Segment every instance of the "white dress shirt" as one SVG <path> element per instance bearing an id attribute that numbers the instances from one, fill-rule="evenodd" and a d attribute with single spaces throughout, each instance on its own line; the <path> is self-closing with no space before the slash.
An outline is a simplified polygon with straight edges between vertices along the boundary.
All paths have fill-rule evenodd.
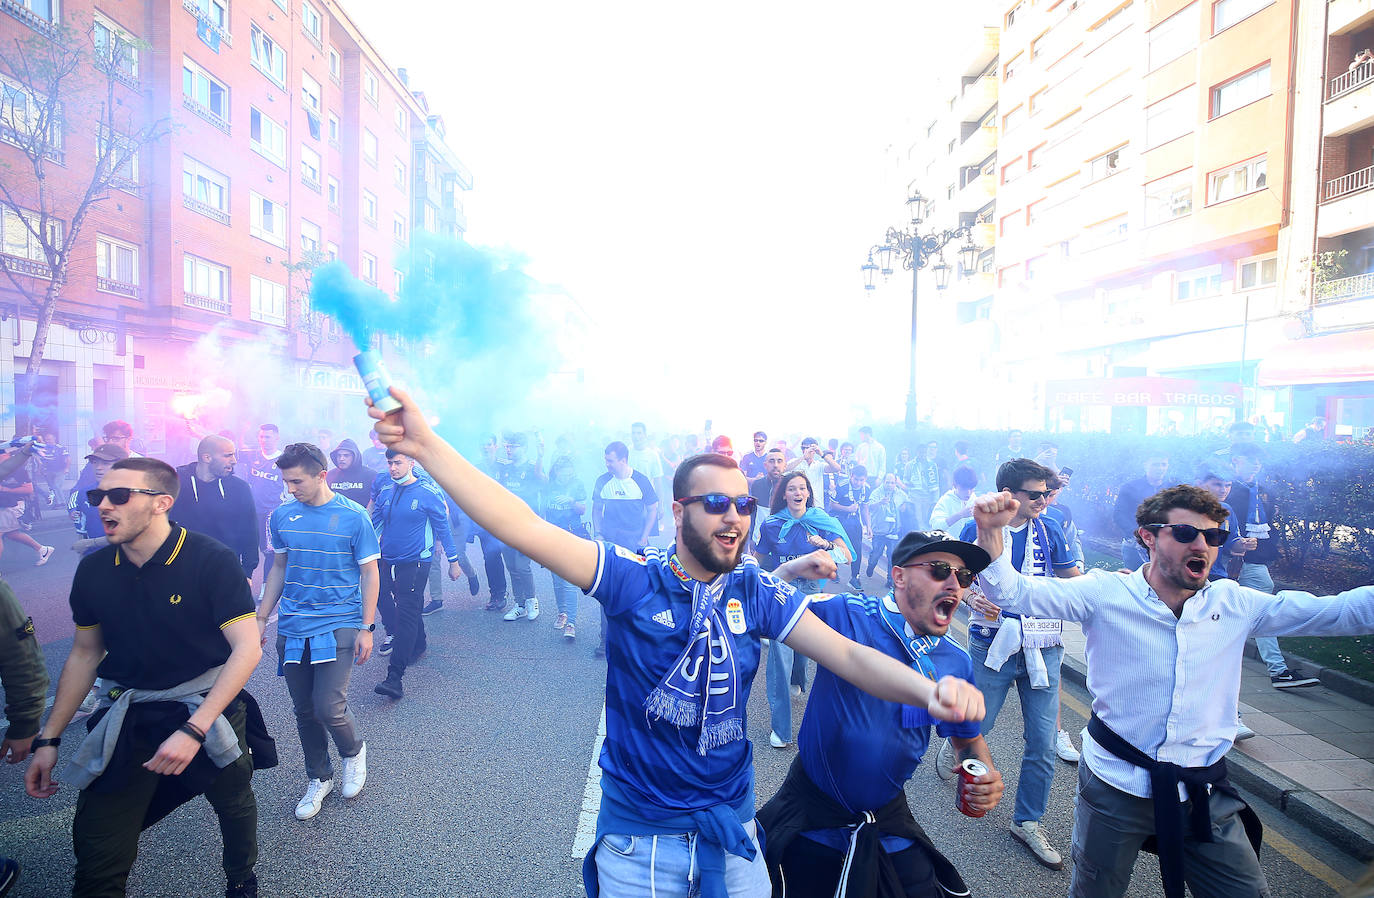
<path id="1" fill-rule="evenodd" d="M 1247 636 L 1315 635 L 1356 635 L 1374 632 L 1374 586 L 1361 587 L 1328 598 L 1291 590 L 1272 595 L 1225 580 L 1210 582 L 1185 602 L 1178 619 L 1144 579 L 1144 567 L 1128 575 L 1095 570 L 1072 580 L 1022 576 L 1004 554 L 979 576 L 988 599 L 1011 612 L 1081 622 L 1086 639 L 1087 677 L 1094 713 L 1123 739 L 1154 759 L 1188 767 L 1208 767 L 1229 752 L 1235 738 L 1242 655 Z M 1150 797 L 1149 772 L 1119 759 L 1096 744 L 1085 729 L 1082 753 L 1094 774 L 1117 789 L 1139 797 Z M 1187 800 L 1180 785 L 1179 800 Z"/>

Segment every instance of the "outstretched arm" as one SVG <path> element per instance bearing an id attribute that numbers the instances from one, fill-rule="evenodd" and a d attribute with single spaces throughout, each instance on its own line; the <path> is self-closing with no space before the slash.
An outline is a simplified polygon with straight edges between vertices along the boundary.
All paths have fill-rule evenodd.
<path id="1" fill-rule="evenodd" d="M 431 429 L 422 412 L 406 392 L 393 387 L 392 394 L 402 405 L 401 409 L 386 415 L 374 407 L 369 408 L 380 441 L 416 459 L 433 478 L 476 523 L 498 539 L 582 589 L 589 588 L 595 575 L 598 548 L 592 543 L 558 527 L 539 517 L 530 506 L 480 471 Z"/>
<path id="2" fill-rule="evenodd" d="M 990 601 L 1003 609 L 1039 617 L 1085 622 L 1091 615 L 1095 605 L 1101 581 L 1095 577 L 1079 577 L 1075 568 L 1066 570 L 1059 578 L 1024 576 L 1013 567 L 1008 554 L 1004 554 L 1003 529 L 1015 516 L 1021 504 L 1009 492 L 999 492 L 977 498 L 972 509 L 977 528 L 976 543 L 990 554 L 993 561 L 979 576 L 979 583 Z M 1064 575 L 1074 579 L 1061 579 Z"/>

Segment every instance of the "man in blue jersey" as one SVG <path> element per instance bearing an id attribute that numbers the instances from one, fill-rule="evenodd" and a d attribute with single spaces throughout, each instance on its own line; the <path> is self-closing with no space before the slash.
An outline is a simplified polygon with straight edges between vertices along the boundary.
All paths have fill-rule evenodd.
<path id="1" fill-rule="evenodd" d="M 604 741 L 601 759 L 603 793 L 596 842 L 583 869 L 588 896 L 685 898 L 690 893 L 709 898 L 764 898 L 771 890 L 755 829 L 752 748 L 745 736 L 744 711 L 759 663 L 762 638 L 778 639 L 882 698 L 925 708 L 940 719 L 978 720 L 982 712 L 981 696 L 967 682 L 948 676 L 936 683 L 894 659 L 840 636 L 806 609 L 810 599 L 787 586 L 786 579 L 834 577 L 835 563 L 821 551 L 766 574 L 743 552 L 755 503 L 736 462 L 708 453 L 684 460 L 675 471 L 673 512 L 678 536 L 673 549 L 636 552 L 604 542 L 587 541 L 544 520 L 433 434 L 421 411 L 403 391 L 392 389 L 402 408 L 388 416 L 371 408 L 382 442 L 415 458 L 479 525 L 599 600 L 610 619 Z"/>
<path id="2" fill-rule="evenodd" d="M 988 712 L 981 729 L 985 736 L 990 732 L 1010 688 L 1015 685 L 1020 699 L 1026 744 L 1022 758 L 1010 831 L 1044 867 L 1063 869 L 1063 859 L 1038 825 L 1047 808 L 1055 767 L 1060 673 L 1063 653 L 1062 622 L 1006 614 L 976 591 L 970 598 L 969 648 L 977 686 L 986 694 Z M 1016 458 L 998 467 L 996 488 L 1019 499 L 1018 513 L 1008 526 L 1005 541 L 1012 565 L 1027 576 L 1068 578 L 1082 575 L 1070 556 L 1059 523 L 1044 515 L 1054 472 L 1032 459 Z M 943 746 L 936 770 L 946 776 L 953 764 L 940 762 L 949 757 L 952 746 Z M 971 543 L 977 535 L 976 520 L 965 524 L 960 538 Z"/>
<path id="3" fill-rule="evenodd" d="M 352 662 L 365 663 L 371 655 L 379 584 L 377 538 L 364 508 L 329 487 L 324 452 L 310 443 L 289 444 L 275 460 L 291 498 L 271 513 L 268 528 L 275 559 L 265 581 L 264 599 L 256 614 L 260 632 L 264 632 L 275 605 L 281 600 L 276 643 L 280 667 L 293 702 L 309 783 L 294 813 L 301 821 L 314 817 L 336 784 L 327 741 L 331 735 L 343 761 L 342 794 L 347 800 L 358 796 L 366 780 L 366 748 L 348 704 L 347 691 Z"/>
<path id="4" fill-rule="evenodd" d="M 426 651 L 427 643 L 422 615 L 424 591 L 438 545 L 453 553 L 449 557 L 449 578 L 455 581 L 461 572 L 457 548 L 451 532 L 447 505 L 443 496 L 431 480 L 415 477 L 415 459 L 392 448 L 387 451 L 389 482 L 379 490 L 371 514 L 373 526 L 379 536 L 381 552 L 379 607 L 388 635 L 380 654 L 389 655 L 388 675 L 373 690 L 378 694 L 398 699 L 404 695 L 402 682 L 406 669 Z"/>
<path id="5" fill-rule="evenodd" d="M 842 893 L 897 898 L 931 898 L 968 893 L 966 886 L 913 818 L 903 789 L 927 750 L 932 725 L 953 743 L 958 762 L 975 757 L 989 768 L 969 788 L 974 809 L 986 812 L 997 805 L 1004 788 L 976 721 L 938 722 L 925 710 L 872 697 L 821 668 L 817 674 L 798 738 L 799 754 L 778 794 L 758 813 L 767 835 L 767 858 L 778 898 L 830 898 L 846 880 Z M 813 597 L 810 610 L 839 633 L 906 663 L 932 679 L 948 674 L 972 682 L 974 669 L 966 649 L 945 636 L 967 585 L 991 560 L 984 550 L 939 531 L 913 531 L 901 538 L 893 557 L 894 590 L 881 598 L 853 594 Z"/>

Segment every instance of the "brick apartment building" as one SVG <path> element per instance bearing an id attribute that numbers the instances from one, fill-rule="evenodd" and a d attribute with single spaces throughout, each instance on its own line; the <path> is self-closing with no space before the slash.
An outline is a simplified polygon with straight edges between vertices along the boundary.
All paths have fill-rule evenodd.
<path id="1" fill-rule="evenodd" d="M 0 44 L 60 33 L 135 47 L 117 73 L 117 102 L 137 111 L 140 122 L 168 123 L 171 135 L 143 148 L 129 174 L 130 184 L 97 202 L 80 234 L 39 377 L 35 402 L 61 424 L 61 440 L 79 446 L 108 418 L 129 419 L 150 452 L 177 452 L 187 437 L 179 416 L 198 408 L 207 427 L 240 429 L 285 415 L 305 397 L 316 426 L 352 414 L 363 391 L 350 363 L 354 348 L 331 322 L 311 312 L 306 296 L 310 263 L 338 258 L 361 278 L 390 294 L 401 286 L 396 261 L 417 226 L 460 238 L 465 228 L 460 197 L 472 178 L 443 140 L 443 122 L 382 58 L 336 2 L 312 0 L 0 0 Z M 22 303 L 6 278 L 0 280 L 0 401 L 9 408 L 32 346 L 34 310 Z M 63 98 L 63 153 L 49 168 L 49 180 L 69 192 L 85 189 L 95 154 L 95 128 L 75 93 Z M 0 262 L 28 277 L 42 278 L 44 266 L 11 210 L 6 213 Z M 0 159 L 21 173 L 27 164 L 0 131 Z M 21 97 L 25 85 L 9 71 L 0 72 L 8 96 Z M 106 76 L 92 68 L 82 91 L 104 92 Z M 70 214 L 75 196 L 50 204 L 59 217 Z"/>

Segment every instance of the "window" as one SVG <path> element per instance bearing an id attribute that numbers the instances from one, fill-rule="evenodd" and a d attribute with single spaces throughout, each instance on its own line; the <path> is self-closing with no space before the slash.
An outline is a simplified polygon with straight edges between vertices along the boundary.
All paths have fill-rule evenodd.
<path id="1" fill-rule="evenodd" d="M 394 294 L 398 295 L 402 293 L 404 282 L 404 273 L 397 269 L 393 269 L 394 289 Z"/>
<path id="2" fill-rule="evenodd" d="M 1030 116 L 1034 116 L 1043 106 L 1044 99 L 1047 89 L 1042 89 L 1032 94 L 1029 98 L 1028 104 Z"/>
<path id="3" fill-rule="evenodd" d="M 1277 256 L 1271 256 L 1241 261 L 1238 268 L 1238 281 L 1240 289 L 1251 289 L 1272 286 L 1276 283 L 1277 275 Z"/>
<path id="4" fill-rule="evenodd" d="M 252 23 L 250 32 L 251 44 L 250 57 L 252 64 L 268 77 L 282 87 L 286 87 L 286 52 L 255 23 Z"/>
<path id="5" fill-rule="evenodd" d="M 29 14 L 38 18 L 46 23 L 55 24 L 59 23 L 59 0 L 13 0 L 13 4 Z"/>
<path id="6" fill-rule="evenodd" d="M 1148 183 L 1144 187 L 1145 204 L 1143 224 L 1147 227 L 1176 219 L 1192 213 L 1193 169 L 1188 169 Z"/>
<path id="7" fill-rule="evenodd" d="M 119 285 L 134 286 L 138 285 L 138 249 L 133 245 L 101 235 L 96 235 L 97 287 L 108 292 L 127 293 L 122 290 L 108 290 L 108 284 L 101 284 L 101 280 Z"/>
<path id="8" fill-rule="evenodd" d="M 1163 99 L 1146 108 L 1145 135 L 1145 144 L 1147 151 L 1191 132 L 1194 128 L 1195 114 L 1195 103 L 1192 90 L 1184 90 Z"/>
<path id="9" fill-rule="evenodd" d="M 286 164 L 286 133 L 283 127 L 255 107 L 250 107 L 250 145 L 252 149 L 284 168 Z"/>
<path id="10" fill-rule="evenodd" d="M 1275 0 L 1218 0 L 1213 4 L 1212 11 L 1213 16 L 1212 27 L 1213 35 L 1239 22 L 1260 10 L 1270 5 Z"/>
<path id="11" fill-rule="evenodd" d="M 1012 28 L 1017 17 L 1020 13 L 1024 4 L 1018 2 L 1013 8 L 1006 12 L 1004 17 L 1005 29 L 1009 30 Z"/>
<path id="12" fill-rule="evenodd" d="M 322 180 L 321 176 L 322 166 L 320 154 L 309 147 L 303 146 L 300 149 L 301 175 L 304 182 L 318 191 Z"/>
<path id="13" fill-rule="evenodd" d="M 322 36 L 322 18 L 317 9 L 308 2 L 302 1 L 301 22 L 306 33 L 315 39 L 317 44 Z"/>
<path id="14" fill-rule="evenodd" d="M 326 244 L 325 249 L 325 253 L 331 261 L 337 260 L 339 255 L 339 248 L 337 244 L 331 242 Z"/>
<path id="15" fill-rule="evenodd" d="M 38 228 L 38 214 L 27 210 L 17 210 L 7 207 L 0 211 L 0 252 L 6 255 L 43 264 L 46 278 L 46 258 L 40 241 L 29 228 Z M 62 224 L 55 220 L 49 222 L 49 241 L 55 245 L 60 244 L 62 239 Z"/>
<path id="16" fill-rule="evenodd" d="M 321 245 L 321 227 L 302 218 L 300 225 L 301 246 L 304 252 L 310 253 L 318 251 Z"/>
<path id="17" fill-rule="evenodd" d="M 331 111 L 328 116 L 328 139 L 331 144 L 338 144 L 340 141 L 341 125 L 338 116 Z"/>
<path id="18" fill-rule="evenodd" d="M 362 259 L 362 279 L 371 284 L 376 285 L 377 281 L 377 260 L 375 256 L 369 253 L 363 253 L 361 257 Z"/>
<path id="19" fill-rule="evenodd" d="M 52 114 L 61 110 L 49 108 L 47 97 L 18 82 L 0 74 L 0 139 L 16 145 L 22 141 L 37 137 L 40 124 L 46 116 L 52 139 L 40 139 L 40 143 L 46 140 L 50 150 L 60 152 L 63 144 L 63 134 L 59 123 Z"/>
<path id="20" fill-rule="evenodd" d="M 1045 201 L 1044 199 L 1028 204 L 1026 211 L 1026 220 L 1028 226 L 1036 225 L 1042 218 Z"/>
<path id="21" fill-rule="evenodd" d="M 193 202 L 198 203 L 225 214 L 229 213 L 229 177 L 209 167 L 189 156 L 183 156 L 183 196 Z"/>
<path id="22" fill-rule="evenodd" d="M 1175 294 L 1177 300 L 1181 301 L 1219 295 L 1222 291 L 1223 265 L 1215 265 L 1178 273 L 1176 281 Z"/>
<path id="23" fill-rule="evenodd" d="M 268 199 L 254 192 L 250 192 L 250 209 L 251 213 L 250 234 L 285 249 L 286 243 L 286 210 L 284 205 Z"/>
<path id="24" fill-rule="evenodd" d="M 1131 0 L 1128 0 L 1116 8 L 1105 17 L 1090 27 L 1089 31 L 1096 31 L 1102 28 L 1114 20 L 1118 19 L 1124 12 L 1132 6 Z"/>
<path id="25" fill-rule="evenodd" d="M 322 105 L 321 99 L 322 95 L 320 84 L 307 73 L 301 72 L 302 84 L 302 97 L 303 103 L 307 109 L 319 113 Z"/>
<path id="26" fill-rule="evenodd" d="M 404 163 L 398 158 L 393 158 L 393 181 L 395 186 L 403 189 L 406 185 L 406 168 Z"/>
<path id="27" fill-rule="evenodd" d="M 1119 147 L 1089 161 L 1089 183 L 1098 181 L 1122 171 L 1125 167 L 1123 157 L 1124 147 Z"/>
<path id="28" fill-rule="evenodd" d="M 363 77 L 364 94 L 370 102 L 376 105 L 378 100 L 379 86 L 378 80 L 376 74 L 369 69 L 365 69 Z"/>
<path id="29" fill-rule="evenodd" d="M 192 0 L 192 5 L 199 11 L 201 18 L 208 20 L 210 24 L 222 32 L 227 32 L 229 19 L 227 3 L 222 0 Z"/>
<path id="30" fill-rule="evenodd" d="M 1037 59 L 1042 55 L 1044 48 L 1046 34 L 1041 34 L 1040 36 L 1032 40 L 1030 47 L 1030 57 L 1032 60 Z"/>
<path id="31" fill-rule="evenodd" d="M 97 62 L 102 65 L 107 64 L 113 67 L 114 73 L 135 80 L 138 75 L 138 54 L 135 39 L 126 31 L 97 11 L 93 14 L 92 35 Z"/>
<path id="32" fill-rule="evenodd" d="M 187 253 L 184 257 L 184 293 L 226 303 L 229 299 L 229 268 L 191 255 Z"/>
<path id="33" fill-rule="evenodd" d="M 1090 226 L 1084 229 L 1085 246 L 1084 250 L 1092 250 L 1126 240 L 1128 229 L 1128 221 L 1127 216 L 1123 214 Z"/>
<path id="34" fill-rule="evenodd" d="M 375 227 L 378 213 L 378 203 L 376 195 L 370 191 L 362 190 L 362 212 L 364 220 Z"/>
<path id="35" fill-rule="evenodd" d="M 183 95 L 225 125 L 229 123 L 229 88 L 188 58 L 183 59 Z"/>
<path id="36" fill-rule="evenodd" d="M 368 129 L 364 129 L 362 135 L 362 151 L 364 159 L 375 168 L 377 163 L 378 151 L 378 141 L 376 135 Z"/>
<path id="37" fill-rule="evenodd" d="M 1010 184 L 1020 176 L 1026 168 L 1020 156 L 1014 160 L 1001 168 L 1001 184 Z"/>
<path id="38" fill-rule="evenodd" d="M 1018 54 L 1005 64 L 1004 69 L 1004 82 L 1008 82 L 1012 80 L 1019 68 L 1021 63 L 1021 54 Z"/>
<path id="39" fill-rule="evenodd" d="M 396 213 L 393 219 L 393 238 L 397 241 L 404 242 L 406 235 L 406 221 L 403 215 Z"/>
<path id="40" fill-rule="evenodd" d="M 1212 173 L 1209 177 L 1208 203 L 1216 203 L 1265 189 L 1267 178 L 1266 172 L 1267 156 L 1261 156 L 1230 168 Z"/>
<path id="41" fill-rule="evenodd" d="M 1045 144 L 1040 145 L 1029 150 L 1027 155 L 1028 163 L 1027 167 L 1029 171 L 1034 171 L 1040 169 L 1043 159 Z"/>
<path id="42" fill-rule="evenodd" d="M 400 134 L 405 134 L 407 130 L 408 117 L 404 108 L 400 106 L 396 106 L 393 111 L 393 122 L 396 129 Z"/>
<path id="43" fill-rule="evenodd" d="M 1198 5 L 1193 3 L 1151 29 L 1148 34 L 1147 70 L 1152 71 L 1196 48 L 1198 39 Z"/>
<path id="44" fill-rule="evenodd" d="M 103 159 L 109 176 L 111 186 L 130 191 L 138 189 L 138 146 L 127 136 L 111 131 L 101 126 L 97 143 L 97 159 Z"/>
<path id="45" fill-rule="evenodd" d="M 1005 115 L 1002 122 L 1002 132 L 1004 135 L 1012 132 L 1025 119 L 1025 109 L 1021 106 L 1017 106 Z"/>
<path id="46" fill-rule="evenodd" d="M 254 321 L 281 326 L 286 325 L 286 289 L 284 285 L 256 276 L 250 276 L 250 316 Z"/>
<path id="47" fill-rule="evenodd" d="M 1004 237 L 1014 233 L 1018 230 L 1022 219 L 1022 214 L 1021 210 L 1017 210 L 1000 218 L 999 225 L 999 235 Z"/>
<path id="48" fill-rule="evenodd" d="M 1211 106 L 1210 117 L 1214 119 L 1270 95 L 1270 63 L 1265 64 L 1213 88 L 1211 92 Z"/>
<path id="49" fill-rule="evenodd" d="M 336 209 L 339 205 L 340 183 L 337 178 L 329 175 L 327 186 L 327 200 L 330 207 Z"/>
<path id="50" fill-rule="evenodd" d="M 330 77 L 337 82 L 341 76 L 341 57 L 338 50 L 331 46 L 328 55 Z"/>

